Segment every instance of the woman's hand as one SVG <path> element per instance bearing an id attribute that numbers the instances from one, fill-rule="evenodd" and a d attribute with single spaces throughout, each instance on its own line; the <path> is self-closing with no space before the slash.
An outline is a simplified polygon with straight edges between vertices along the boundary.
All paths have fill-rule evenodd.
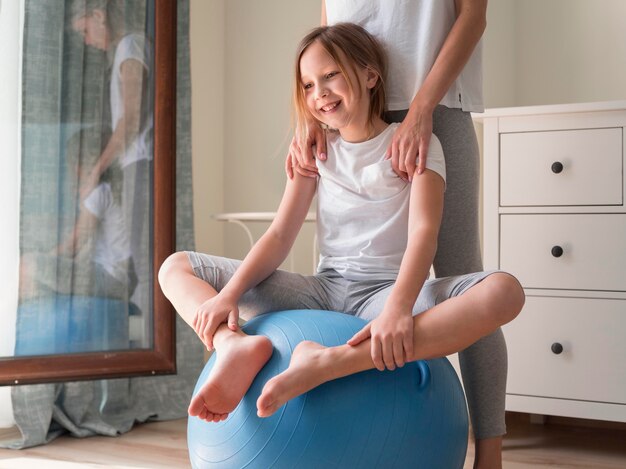
<path id="1" fill-rule="evenodd" d="M 233 331 L 237 331 L 239 314 L 238 307 L 238 299 L 227 294 L 219 293 L 219 294 L 200 305 L 195 314 L 192 324 L 193 329 L 210 352 L 213 348 L 213 340 L 215 332 L 222 323 L 228 323 L 228 327 Z"/>
<path id="2" fill-rule="evenodd" d="M 380 316 L 368 324 L 348 341 L 348 345 L 354 346 L 371 337 L 371 354 L 375 367 L 381 371 L 386 369 L 393 370 L 397 367 L 402 367 L 406 362 L 411 360 L 413 353 L 413 320 L 411 310 L 393 308 L 386 306 Z"/>
<path id="3" fill-rule="evenodd" d="M 392 167 L 396 174 L 404 180 L 410 182 L 417 166 L 418 174 L 422 174 L 426 166 L 427 154 L 433 126 L 432 110 L 429 108 L 416 108 L 416 110 L 410 109 L 405 118 L 395 132 L 391 143 L 386 154 L 386 158 L 392 160 Z M 415 162 L 419 156 L 419 161 Z"/>
<path id="4" fill-rule="evenodd" d="M 318 177 L 318 172 L 317 167 L 315 162 L 314 147 L 320 160 L 326 160 L 326 140 L 324 131 L 316 122 L 309 125 L 309 133 L 306 142 L 299 142 L 295 136 L 293 137 L 289 148 L 289 152 L 285 162 L 285 169 L 289 178 L 293 179 L 294 173 L 294 169 L 303 176 L 310 177 Z"/>

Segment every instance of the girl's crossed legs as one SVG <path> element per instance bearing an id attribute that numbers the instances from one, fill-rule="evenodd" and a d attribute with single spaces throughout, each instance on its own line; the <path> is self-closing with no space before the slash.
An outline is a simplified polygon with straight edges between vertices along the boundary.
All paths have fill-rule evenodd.
<path id="1" fill-rule="evenodd" d="M 524 299 L 523 291 L 514 277 L 501 272 L 483 273 L 427 281 L 414 308 L 414 353 L 410 361 L 444 356 L 465 348 L 514 318 L 520 312 Z M 308 277 L 281 271 L 277 271 L 242 297 L 239 305 L 241 314 L 245 319 L 272 311 L 294 309 L 321 309 L 345 311 L 370 320 L 381 310 L 390 288 L 375 288 L 375 282 L 348 282 L 334 272 Z M 239 403 L 258 372 L 272 355 L 272 345 L 266 337 L 248 336 L 239 330 L 233 332 L 223 323 L 213 336 L 217 359 L 209 379 L 191 402 L 189 412 L 206 420 L 222 421 Z M 301 342 L 295 349 L 288 369 L 267 382 L 257 402 L 259 416 L 268 417 L 287 401 L 327 381 L 374 368 L 368 339 L 356 346 L 325 347 L 310 341 Z M 197 307 L 222 289 L 239 265 L 239 261 L 193 253 L 176 253 L 168 258 L 159 272 L 159 281 L 166 295 L 186 322 L 191 324 Z M 365 284 L 364 292 L 368 290 L 375 292 L 349 305 L 351 286 Z"/>

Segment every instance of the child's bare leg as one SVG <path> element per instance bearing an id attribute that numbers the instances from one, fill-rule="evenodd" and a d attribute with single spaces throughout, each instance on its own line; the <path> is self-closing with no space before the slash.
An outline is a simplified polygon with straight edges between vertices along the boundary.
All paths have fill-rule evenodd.
<path id="1" fill-rule="evenodd" d="M 217 291 L 208 283 L 196 276 L 185 252 L 178 252 L 169 256 L 160 268 L 158 276 L 159 283 L 165 295 L 185 322 L 191 326 L 196 312 L 199 306 L 207 300 L 217 295 Z"/>
<path id="2" fill-rule="evenodd" d="M 273 348 L 268 338 L 264 336 L 249 336 L 238 329 L 235 333 L 223 323 L 217 330 L 214 336 L 214 342 L 216 361 L 206 382 L 192 400 L 189 407 L 189 414 L 210 421 L 223 420 L 239 403 L 247 391 L 255 377 L 271 356 Z M 166 296 L 170 300 L 181 317 L 190 325 L 192 324 L 197 308 L 207 300 L 217 295 L 216 290 L 205 281 L 196 277 L 185 253 L 175 253 L 166 260 L 159 272 L 159 282 Z"/>
<path id="3" fill-rule="evenodd" d="M 413 318 L 414 332 L 413 356 L 408 361 L 441 357 L 465 348 L 502 325 L 512 320 L 521 310 L 524 300 L 523 292 L 517 280 L 507 274 L 497 273 L 488 277 L 460 296 L 452 298 Z M 258 415 L 264 417 L 271 415 L 287 401 L 327 381 L 374 368 L 370 350 L 370 339 L 355 346 L 345 345 L 334 347 L 325 347 L 315 343 L 306 341 L 298 344 L 293 353 L 289 368 L 284 372 L 269 380 L 257 402 Z"/>

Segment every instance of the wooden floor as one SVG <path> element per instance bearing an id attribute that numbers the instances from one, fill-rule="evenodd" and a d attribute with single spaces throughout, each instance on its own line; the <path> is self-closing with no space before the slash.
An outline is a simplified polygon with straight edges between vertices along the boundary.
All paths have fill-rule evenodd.
<path id="1" fill-rule="evenodd" d="M 64 469 L 97 468 L 127 469 L 134 468 L 189 468 L 186 445 L 186 420 L 138 425 L 130 432 L 118 438 L 96 437 L 81 439 L 62 437 L 47 445 L 20 451 L 0 449 L 0 469 Z M 626 430 L 623 426 L 614 428 L 595 428 L 549 423 L 544 425 L 530 424 L 528 414 L 507 414 L 508 431 L 504 445 L 504 469 L 536 468 L 571 469 L 626 469 Z M 466 468 L 472 468 L 472 445 L 470 441 Z"/>

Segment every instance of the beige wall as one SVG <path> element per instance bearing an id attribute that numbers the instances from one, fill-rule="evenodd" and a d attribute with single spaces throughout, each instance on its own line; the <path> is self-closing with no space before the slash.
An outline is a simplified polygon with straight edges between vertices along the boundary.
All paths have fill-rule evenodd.
<path id="1" fill-rule="evenodd" d="M 626 99 L 626 2 L 621 0 L 493 0 L 488 5 L 488 28 L 485 36 L 484 77 L 485 103 L 487 107 L 497 107 L 602 101 Z"/>
<path id="2" fill-rule="evenodd" d="M 283 163 L 289 138 L 291 74 L 292 56 L 297 43 L 305 31 L 319 23 L 320 0 L 191 0 L 191 46 L 192 70 L 194 197 L 197 248 L 203 251 L 241 258 L 249 247 L 242 228 L 210 221 L 209 214 L 225 211 L 274 211 L 279 201 L 284 185 Z M 485 106 L 492 107 L 626 99 L 626 0 L 490 0 L 488 8 L 488 26 L 484 39 L 484 76 Z M 296 249 L 296 269 L 303 272 L 310 272 L 312 232 L 308 226 Z M 252 227 L 257 236 L 268 225 L 258 224 Z"/>
<path id="3" fill-rule="evenodd" d="M 199 250 L 239 258 L 244 256 L 249 246 L 244 230 L 235 225 L 224 225 L 209 219 L 209 214 L 239 211 L 274 211 L 280 201 L 285 181 L 283 166 L 290 137 L 290 103 L 292 60 L 299 39 L 311 28 L 320 23 L 320 0 L 300 0 L 296 2 L 285 0 L 191 0 L 191 34 L 194 190 L 196 244 Z M 312 231 L 307 227 L 297 245 L 296 268 L 306 272 L 311 270 Z M 268 224 L 251 224 L 252 231 L 258 236 Z"/>
<path id="4" fill-rule="evenodd" d="M 192 150 L 194 210 L 196 249 L 202 252 L 223 253 L 223 233 L 221 224 L 210 219 L 210 214 L 222 212 L 224 203 L 224 138 L 225 134 L 224 119 L 224 85 L 225 43 L 224 39 L 225 25 L 225 0 L 190 0 L 190 29 L 192 108 Z"/>

